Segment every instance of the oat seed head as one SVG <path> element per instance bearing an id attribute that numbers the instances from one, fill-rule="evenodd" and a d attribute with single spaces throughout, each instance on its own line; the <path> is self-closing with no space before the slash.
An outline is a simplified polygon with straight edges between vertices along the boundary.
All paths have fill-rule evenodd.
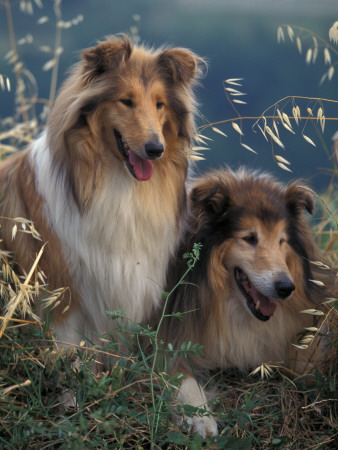
<path id="1" fill-rule="evenodd" d="M 257 374 L 259 371 L 261 379 L 267 378 L 271 377 L 272 373 L 272 369 L 277 366 L 267 363 L 263 363 L 255 369 L 250 373 L 251 376 Z"/>
<path id="2" fill-rule="evenodd" d="M 315 147 L 316 147 L 316 144 L 310 139 L 312 138 L 310 138 L 304 134 L 302 134 L 303 138 L 309 143 Z"/>
<path id="3" fill-rule="evenodd" d="M 258 153 L 249 146 L 241 142 L 241 146 L 242 146 L 249 151 L 253 153 L 258 154 Z"/>
<path id="4" fill-rule="evenodd" d="M 324 81 L 325 81 L 327 77 L 327 73 L 324 73 L 320 80 L 319 85 L 322 85 Z"/>
<path id="5" fill-rule="evenodd" d="M 273 132 L 269 126 L 266 126 L 265 128 L 267 133 L 268 133 L 275 143 L 281 147 L 282 148 L 284 148 L 284 144 L 281 141 Z"/>
<path id="6" fill-rule="evenodd" d="M 18 230 L 17 224 L 15 224 L 12 228 L 12 242 L 15 238 Z"/>
<path id="7" fill-rule="evenodd" d="M 37 22 L 37 24 L 41 25 L 47 23 L 49 21 L 49 17 L 47 16 L 42 16 Z"/>
<path id="8" fill-rule="evenodd" d="M 284 32 L 282 27 L 280 25 L 277 29 L 277 42 L 280 43 L 281 41 L 285 41 Z"/>
<path id="9" fill-rule="evenodd" d="M 318 55 L 318 47 L 315 46 L 313 50 L 313 54 L 312 61 L 314 63 L 316 62 Z"/>
<path id="10" fill-rule="evenodd" d="M 217 133 L 225 137 L 228 137 L 226 134 L 216 127 L 212 127 L 212 130 Z"/>
<path id="11" fill-rule="evenodd" d="M 280 136 L 279 137 L 279 132 L 277 124 L 275 120 L 273 120 L 273 127 L 277 137 L 279 138 Z"/>
<path id="12" fill-rule="evenodd" d="M 334 66 L 333 65 L 331 66 L 330 67 L 327 74 L 329 80 L 331 81 L 333 77 L 335 70 Z"/>
<path id="13" fill-rule="evenodd" d="M 237 99 L 233 99 L 233 102 L 239 104 L 247 104 L 247 102 Z"/>
<path id="14" fill-rule="evenodd" d="M 329 31 L 329 36 L 330 40 L 334 42 L 336 44 L 338 44 L 338 21 L 336 21 L 332 26 Z"/>
<path id="15" fill-rule="evenodd" d="M 292 170 L 284 164 L 280 162 L 277 162 L 277 165 L 283 170 L 290 172 L 292 172 Z"/>
<path id="16" fill-rule="evenodd" d="M 280 162 L 284 164 L 290 165 L 291 163 L 287 160 L 281 156 L 279 155 L 275 155 L 275 158 Z"/>
<path id="17" fill-rule="evenodd" d="M 315 284 L 319 286 L 323 287 L 326 285 L 321 281 L 312 279 L 308 280 Z"/>
<path id="18" fill-rule="evenodd" d="M 297 125 L 298 125 L 300 116 L 299 109 L 298 109 L 295 107 L 293 107 L 292 112 L 293 112 L 293 116 Z"/>
<path id="19" fill-rule="evenodd" d="M 331 65 L 332 64 L 331 59 L 331 55 L 329 50 L 326 46 L 324 49 L 324 60 L 325 64 Z"/>
<path id="20" fill-rule="evenodd" d="M 242 92 L 230 87 L 227 87 L 224 89 L 230 93 L 230 95 L 245 95 L 247 94 L 243 93 Z"/>
<path id="21" fill-rule="evenodd" d="M 313 340 L 315 336 L 310 334 L 305 336 L 300 340 L 299 344 L 300 343 L 301 344 L 310 344 Z"/>
<path id="22" fill-rule="evenodd" d="M 312 48 L 309 48 L 307 51 L 305 60 L 307 64 L 310 64 L 312 60 Z"/>
<path id="23" fill-rule="evenodd" d="M 244 135 L 241 129 L 236 122 L 232 122 L 232 127 L 242 136 Z"/>
<path id="24" fill-rule="evenodd" d="M 287 27 L 287 31 L 289 36 L 290 41 L 293 42 L 294 36 L 294 32 L 291 26 L 288 25 Z"/>
<path id="25" fill-rule="evenodd" d="M 306 344 L 302 345 L 294 344 L 292 343 L 291 345 L 301 350 L 304 350 L 308 348 L 308 345 L 304 345 Z"/>
<path id="26" fill-rule="evenodd" d="M 325 314 L 321 311 L 314 309 L 308 309 L 306 310 L 300 311 L 301 313 L 313 315 L 317 315 L 320 316 Z"/>
<path id="27" fill-rule="evenodd" d="M 242 86 L 242 84 L 238 82 L 243 81 L 243 78 L 231 78 L 233 79 L 228 79 L 224 81 L 229 84 L 238 86 Z"/>

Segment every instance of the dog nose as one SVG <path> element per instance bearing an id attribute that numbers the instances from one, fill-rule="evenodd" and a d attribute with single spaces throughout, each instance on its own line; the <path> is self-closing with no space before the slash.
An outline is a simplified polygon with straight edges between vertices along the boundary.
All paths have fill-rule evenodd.
<path id="1" fill-rule="evenodd" d="M 148 158 L 150 159 L 154 159 L 158 158 L 162 155 L 164 151 L 164 147 L 162 143 L 161 142 L 147 141 L 145 145 L 145 152 Z"/>
<path id="2" fill-rule="evenodd" d="M 275 282 L 275 289 L 278 296 L 280 298 L 284 299 L 288 297 L 294 291 L 295 287 L 295 286 L 291 279 L 287 277 L 283 277 L 285 278 L 281 278 Z"/>

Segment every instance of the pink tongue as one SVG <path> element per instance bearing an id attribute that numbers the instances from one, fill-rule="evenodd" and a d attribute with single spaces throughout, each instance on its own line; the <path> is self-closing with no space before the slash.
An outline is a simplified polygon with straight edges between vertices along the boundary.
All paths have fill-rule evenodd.
<path id="1" fill-rule="evenodd" d="M 132 166 L 133 166 L 136 177 L 139 181 L 146 181 L 150 179 L 152 175 L 153 169 L 153 163 L 149 160 L 147 160 L 143 159 L 136 155 L 136 153 L 131 150 L 129 152 L 129 161 Z"/>
<path id="2" fill-rule="evenodd" d="M 250 294 L 252 297 L 256 305 L 257 304 L 259 300 L 260 304 L 260 308 L 259 308 L 263 315 L 268 316 L 272 316 L 276 308 L 276 304 L 272 302 L 269 298 L 260 293 L 254 286 L 251 286 Z"/>

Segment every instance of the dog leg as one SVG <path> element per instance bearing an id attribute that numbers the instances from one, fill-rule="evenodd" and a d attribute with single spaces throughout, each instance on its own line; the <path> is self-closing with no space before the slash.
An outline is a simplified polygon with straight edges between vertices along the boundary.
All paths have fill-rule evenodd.
<path id="1" fill-rule="evenodd" d="M 189 405 L 205 409 L 206 412 L 210 412 L 207 402 L 206 396 L 201 386 L 197 383 L 196 379 L 189 374 L 183 381 L 176 397 L 176 401 L 184 405 Z M 181 426 L 185 420 L 188 424 L 187 433 L 197 433 L 205 439 L 209 436 L 214 436 L 218 434 L 217 423 L 215 419 L 210 415 L 187 417 L 185 414 L 183 417 L 176 414 L 176 421 Z"/>
<path id="2" fill-rule="evenodd" d="M 63 410 L 66 411 L 69 409 L 77 408 L 78 406 L 76 398 L 76 395 L 68 389 L 61 386 L 61 381 L 60 383 L 61 393 L 58 395 L 58 399 Z M 72 363 L 71 361 L 71 368 L 74 372 L 80 369 L 80 359 L 77 355 Z"/>

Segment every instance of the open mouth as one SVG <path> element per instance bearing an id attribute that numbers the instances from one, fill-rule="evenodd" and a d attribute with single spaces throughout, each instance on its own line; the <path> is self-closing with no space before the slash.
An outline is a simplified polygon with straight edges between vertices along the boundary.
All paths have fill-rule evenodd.
<path id="1" fill-rule="evenodd" d="M 234 271 L 235 279 L 240 290 L 243 294 L 247 301 L 247 305 L 254 316 L 258 319 L 262 321 L 267 321 L 273 314 L 275 310 L 277 305 L 268 297 L 259 292 L 255 287 L 250 281 L 247 275 L 240 268 L 236 267 Z"/>
<path id="2" fill-rule="evenodd" d="M 121 134 L 114 128 L 114 132 L 117 144 L 118 149 L 126 164 L 126 166 L 132 176 L 136 179 L 140 181 L 146 181 L 150 179 L 152 175 L 153 169 L 153 164 L 150 160 L 141 158 L 133 151 L 129 147 L 127 143 L 123 138 Z"/>

